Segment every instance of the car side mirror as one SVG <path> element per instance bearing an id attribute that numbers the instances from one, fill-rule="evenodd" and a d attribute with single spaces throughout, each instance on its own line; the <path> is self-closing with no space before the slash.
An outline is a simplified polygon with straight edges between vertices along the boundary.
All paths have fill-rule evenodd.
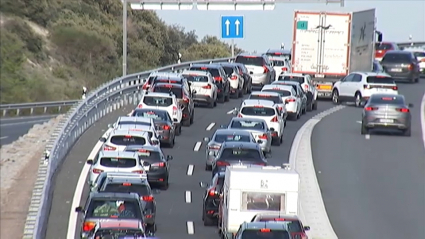
<path id="1" fill-rule="evenodd" d="M 413 108 L 415 106 L 411 103 L 409 103 L 408 106 L 409 108 Z"/>
<path id="2" fill-rule="evenodd" d="M 210 141 L 209 137 L 204 137 L 203 141 L 204 139 L 204 142 L 209 142 Z"/>
<path id="3" fill-rule="evenodd" d="M 270 131 L 275 131 L 275 129 L 274 128 L 270 128 L 269 132 Z"/>
<path id="4" fill-rule="evenodd" d="M 232 112 L 233 115 L 234 113 L 234 115 L 238 114 L 239 110 L 238 108 L 234 108 Z"/>
<path id="5" fill-rule="evenodd" d="M 205 188 L 209 187 L 209 184 L 205 182 L 200 182 L 199 184 L 201 188 Z"/>
<path id="6" fill-rule="evenodd" d="M 79 212 L 84 213 L 84 211 L 82 207 L 80 206 L 79 206 L 75 208 L 75 212 L 79 213 L 81 213 Z"/>
<path id="7" fill-rule="evenodd" d="M 173 160 L 173 156 L 169 155 L 167 155 L 166 158 L 167 161 Z"/>
<path id="8" fill-rule="evenodd" d="M 99 141 L 103 143 L 107 142 L 106 141 L 106 138 L 102 137 L 98 139 L 100 140 Z"/>
<path id="9" fill-rule="evenodd" d="M 95 162 L 91 159 L 88 159 L 86 162 L 86 164 L 91 165 L 95 164 L 93 163 Z"/>
<path id="10" fill-rule="evenodd" d="M 258 145 L 259 144 L 262 144 L 264 142 L 261 140 L 257 140 Z"/>
<path id="11" fill-rule="evenodd" d="M 303 227 L 305 231 L 309 231 L 310 230 L 310 226 L 305 226 Z"/>
<path id="12" fill-rule="evenodd" d="M 173 121 L 173 122 L 177 123 L 178 121 L 178 120 L 174 118 Z"/>
<path id="13" fill-rule="evenodd" d="M 249 74 L 253 74 L 253 71 L 250 71 Z"/>

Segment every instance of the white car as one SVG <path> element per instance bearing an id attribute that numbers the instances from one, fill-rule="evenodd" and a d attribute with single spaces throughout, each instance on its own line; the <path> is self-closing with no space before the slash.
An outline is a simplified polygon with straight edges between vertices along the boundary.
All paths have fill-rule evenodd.
<path id="1" fill-rule="evenodd" d="M 110 134 L 107 139 L 101 139 L 104 143 L 102 149 L 104 151 L 124 151 L 127 146 L 135 145 L 139 145 L 141 146 L 145 145 L 158 146 L 158 148 L 160 144 L 158 139 L 156 139 L 147 132 L 142 130 L 136 129 L 114 129 Z"/>
<path id="2" fill-rule="evenodd" d="M 144 83 L 142 87 L 142 90 L 149 90 L 152 85 L 154 79 L 158 77 L 159 76 L 177 76 L 181 75 L 179 73 L 167 72 L 152 72 L 148 77 Z"/>
<path id="3" fill-rule="evenodd" d="M 267 100 L 258 100 L 248 99 L 244 100 L 240 108 L 240 109 L 235 108 L 234 111 L 235 115 L 237 111 L 238 117 L 243 118 L 245 117 L 250 118 L 257 118 L 265 120 L 270 131 L 272 136 L 272 143 L 275 145 L 280 145 L 283 141 L 283 135 L 285 127 L 285 122 L 279 109 L 278 110 L 278 106 L 271 101 Z"/>
<path id="4" fill-rule="evenodd" d="M 248 98 L 248 99 L 267 100 L 274 102 L 278 107 L 278 108 L 281 112 L 282 118 L 284 119 L 285 125 L 286 127 L 286 121 L 288 113 L 286 108 L 286 104 L 287 104 L 281 97 L 279 93 L 275 92 L 268 92 L 254 91 L 256 92 L 252 92 Z"/>
<path id="5" fill-rule="evenodd" d="M 191 88 L 194 93 L 192 97 L 194 102 L 197 104 L 201 103 L 203 104 L 207 104 L 210 108 L 214 108 L 217 104 L 217 95 L 218 89 L 214 81 L 213 76 L 209 72 L 205 71 L 197 71 L 185 70 L 182 74 L 190 83 Z"/>
<path id="6" fill-rule="evenodd" d="M 242 75 L 241 73 L 240 75 L 239 69 L 235 63 L 220 63 L 220 64 L 223 68 L 229 80 L 231 91 L 231 95 L 235 98 L 239 98 L 243 96 L 244 92 L 244 83 L 245 81 Z"/>
<path id="7" fill-rule="evenodd" d="M 332 100 L 334 104 L 339 104 L 342 102 L 354 102 L 357 107 L 359 107 L 370 98 L 371 95 L 375 93 L 391 94 L 398 95 L 398 88 L 393 78 L 389 75 L 385 73 L 365 72 L 353 72 L 348 75 L 339 81 L 335 82 L 332 89 Z"/>
<path id="8" fill-rule="evenodd" d="M 146 174 L 143 166 L 143 162 L 140 161 L 137 152 L 115 151 L 100 151 L 97 158 L 93 160 L 90 159 L 85 162 L 90 165 L 89 177 L 88 181 L 89 185 L 94 185 L 99 175 L 104 172 L 129 173 Z"/>
<path id="9" fill-rule="evenodd" d="M 297 93 L 291 85 L 266 85 L 262 88 L 261 92 L 274 92 L 279 93 L 279 94 L 284 102 L 286 102 L 286 108 L 289 117 L 295 120 L 299 119 L 302 113 L 303 106 L 302 104 L 302 100 L 300 96 L 297 96 Z"/>
<path id="10" fill-rule="evenodd" d="M 150 92 L 146 91 L 138 105 L 137 108 L 144 108 L 161 109 L 167 111 L 177 125 L 177 128 L 181 127 L 182 115 L 183 117 L 182 107 L 175 95 L 171 93 L 166 93 Z"/>
<path id="11" fill-rule="evenodd" d="M 282 74 L 291 72 L 291 67 L 288 59 L 284 57 L 269 57 L 270 61 L 271 61 L 276 72 L 276 80 L 278 80 L 278 77 Z"/>
<path id="12" fill-rule="evenodd" d="M 155 125 L 153 119 L 149 118 L 140 117 L 122 116 L 117 119 L 117 121 L 113 124 L 108 124 L 108 129 L 104 136 L 106 139 L 114 129 L 122 128 L 123 127 L 130 128 L 136 125 L 147 126 L 152 128 L 155 129 Z"/>

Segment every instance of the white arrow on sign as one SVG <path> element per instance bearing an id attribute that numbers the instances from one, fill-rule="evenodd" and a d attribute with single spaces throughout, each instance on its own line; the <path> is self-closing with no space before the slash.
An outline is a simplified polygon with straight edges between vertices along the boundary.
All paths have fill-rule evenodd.
<path id="1" fill-rule="evenodd" d="M 230 21 L 227 19 L 225 23 L 226 27 L 226 36 L 229 36 L 230 34 L 230 29 L 229 24 L 230 26 Z"/>
<path id="2" fill-rule="evenodd" d="M 235 21 L 236 29 L 236 36 L 240 35 L 239 34 L 239 29 L 240 23 L 238 19 Z"/>

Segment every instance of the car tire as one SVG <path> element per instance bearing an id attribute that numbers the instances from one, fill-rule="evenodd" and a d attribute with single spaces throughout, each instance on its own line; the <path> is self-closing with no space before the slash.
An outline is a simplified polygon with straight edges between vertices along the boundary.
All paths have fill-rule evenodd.
<path id="1" fill-rule="evenodd" d="M 244 88 L 243 88 L 239 90 L 238 94 L 238 98 L 242 98 L 244 94 Z"/>
<path id="2" fill-rule="evenodd" d="M 194 122 L 194 118 L 195 110 L 193 109 L 190 120 L 190 121 L 191 126 Z"/>
<path id="3" fill-rule="evenodd" d="M 161 190 L 167 190 L 169 187 L 168 175 L 166 179 L 163 183 L 162 182 L 160 186 Z"/>
<path id="4" fill-rule="evenodd" d="M 318 102 L 316 101 L 314 101 L 312 108 L 313 110 L 317 110 L 317 108 L 318 104 L 317 106 Z"/>
<path id="5" fill-rule="evenodd" d="M 332 92 L 332 100 L 333 104 L 339 105 L 341 103 L 339 99 L 339 93 L 337 89 L 334 89 Z"/>
<path id="6" fill-rule="evenodd" d="M 364 135 L 368 134 L 369 132 L 369 131 L 362 123 L 361 128 L 361 134 Z"/>
<path id="7" fill-rule="evenodd" d="M 225 101 L 225 95 L 223 94 L 224 95 L 220 98 L 218 100 L 219 103 L 224 103 Z"/>
<path id="8" fill-rule="evenodd" d="M 207 165 L 206 163 L 205 167 L 205 171 L 212 171 L 212 166 L 211 165 Z"/>
<path id="9" fill-rule="evenodd" d="M 208 107 L 210 108 L 214 108 L 215 106 L 215 101 L 211 101 L 213 102 L 208 103 Z"/>
<path id="10" fill-rule="evenodd" d="M 272 145 L 275 146 L 280 146 L 281 142 L 281 138 L 273 138 L 272 141 Z"/>
<path id="11" fill-rule="evenodd" d="M 187 119 L 183 121 L 182 124 L 183 126 L 188 127 L 190 126 L 190 119 Z"/>
<path id="12" fill-rule="evenodd" d="M 181 130 L 181 125 L 179 125 L 176 129 L 176 133 L 174 133 L 178 136 L 181 135 L 182 129 Z"/>
<path id="13" fill-rule="evenodd" d="M 302 114 L 306 114 L 307 110 L 307 106 L 306 104 L 301 113 Z"/>
<path id="14" fill-rule="evenodd" d="M 226 95 L 224 100 L 226 101 L 224 102 L 229 102 L 230 98 L 230 90 L 229 90 L 227 95 Z"/>
<path id="15" fill-rule="evenodd" d="M 175 138 L 174 136 L 172 140 L 168 145 L 169 148 L 173 148 L 175 144 Z"/>
<path id="16" fill-rule="evenodd" d="M 355 95 L 355 106 L 357 107 L 361 107 L 362 105 L 362 97 L 361 93 L 357 92 Z"/>
<path id="17" fill-rule="evenodd" d="M 405 131 L 404 129 L 403 136 L 410 137 L 411 135 L 411 127 L 408 127 Z"/>

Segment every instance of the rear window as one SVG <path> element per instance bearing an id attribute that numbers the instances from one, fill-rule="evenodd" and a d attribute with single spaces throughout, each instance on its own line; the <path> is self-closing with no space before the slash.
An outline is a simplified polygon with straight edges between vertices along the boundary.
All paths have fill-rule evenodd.
<path id="1" fill-rule="evenodd" d="M 390 53 L 386 53 L 382 60 L 382 62 L 391 63 L 399 63 L 410 62 L 411 58 L 410 54 L 397 53 L 393 53 L 389 52 Z"/>
<path id="2" fill-rule="evenodd" d="M 279 76 L 278 81 L 288 81 L 297 82 L 301 84 L 304 83 L 304 77 L 294 76 Z"/>
<path id="3" fill-rule="evenodd" d="M 285 62 L 283 61 L 276 60 L 272 60 L 274 66 L 285 66 Z"/>
<path id="4" fill-rule="evenodd" d="M 258 229 L 254 230 L 252 229 L 248 229 L 250 230 L 245 230 L 242 232 L 242 236 L 241 239 L 263 239 L 261 238 L 268 239 L 290 239 L 290 237 L 287 231 L 277 230 L 272 230 L 268 231 L 264 230 L 262 231 Z"/>
<path id="5" fill-rule="evenodd" d="M 118 136 L 112 136 L 110 140 L 111 143 L 117 145 L 121 146 L 138 145 L 145 145 L 146 143 L 146 142 L 145 138 L 141 137 L 129 136 L 122 136 L 116 135 Z"/>
<path id="6" fill-rule="evenodd" d="M 287 90 L 270 89 L 265 89 L 261 91 L 264 92 L 273 92 L 278 93 L 281 97 L 285 97 L 293 95 L 291 93 L 291 91 Z"/>
<path id="7" fill-rule="evenodd" d="M 251 57 L 237 56 L 235 60 L 235 62 L 244 64 L 245 65 L 263 66 L 264 64 L 265 63 L 263 58 L 261 57 Z"/>
<path id="8" fill-rule="evenodd" d="M 173 103 L 171 97 L 161 97 L 149 96 L 145 96 L 143 99 L 143 103 L 149 106 L 161 106 L 165 107 L 169 106 Z"/>
<path id="9" fill-rule="evenodd" d="M 165 83 L 176 84 L 180 84 L 181 86 L 182 82 L 181 80 L 166 79 L 157 77 L 153 82 L 153 84 L 160 83 Z"/>
<path id="10" fill-rule="evenodd" d="M 131 168 L 136 166 L 137 164 L 137 163 L 136 159 L 132 158 L 101 158 L 100 161 L 100 165 L 105 166 L 103 167 L 120 168 Z"/>
<path id="11" fill-rule="evenodd" d="M 375 43 L 375 49 L 378 50 L 394 50 L 393 46 L 391 45 L 393 44 L 385 43 Z"/>
<path id="12" fill-rule="evenodd" d="M 242 192 L 241 212 L 242 211 L 286 211 L 285 204 L 285 193 L 278 193 L 260 192 L 256 192 L 252 191 L 250 192 Z M 268 188 L 266 180 L 263 185 L 259 185 L 264 188 Z"/>
<path id="13" fill-rule="evenodd" d="M 245 107 L 243 108 L 242 108 L 241 112 L 243 115 L 260 116 L 271 116 L 275 115 L 275 109 L 266 107 Z"/>
<path id="14" fill-rule="evenodd" d="M 286 225 L 290 233 L 291 232 L 303 232 L 301 225 L 298 220 L 290 220 L 282 218 L 262 218 L 258 221 L 263 222 L 271 222 L 269 221 L 281 223 Z"/>
<path id="15" fill-rule="evenodd" d="M 206 71 L 210 73 L 213 77 L 217 77 L 220 76 L 220 73 L 218 69 L 216 68 L 199 67 L 191 67 L 190 70 L 201 71 Z"/>
<path id="16" fill-rule="evenodd" d="M 230 66 L 223 66 L 224 72 L 225 70 L 226 75 L 228 75 L 228 76 L 233 74 L 234 70 L 234 68 Z"/>
<path id="17" fill-rule="evenodd" d="M 240 142 L 249 142 L 251 141 L 249 136 L 245 135 L 231 134 L 217 134 L 214 139 L 214 141 L 219 143 L 228 142 L 235 142 L 233 141 Z"/>
<path id="18" fill-rule="evenodd" d="M 98 229 L 95 234 L 94 238 L 99 239 L 111 239 L 115 238 L 122 239 L 138 239 L 145 238 L 145 235 L 142 230 L 138 229 L 131 229 L 125 228 L 127 229 L 115 228 L 108 228 L 106 229 Z"/>
<path id="19" fill-rule="evenodd" d="M 185 78 L 190 82 L 208 82 L 208 78 L 207 76 L 197 75 L 184 75 Z"/>
<path id="20" fill-rule="evenodd" d="M 380 96 L 375 96 L 371 97 L 368 103 L 375 104 L 387 104 L 404 105 L 405 103 L 404 98 L 400 97 L 392 96 L 388 97 Z"/>
<path id="21" fill-rule="evenodd" d="M 228 161 L 237 160 L 235 161 L 244 160 L 255 160 L 262 161 L 262 159 L 259 151 L 255 149 L 241 148 L 225 148 L 221 154 L 220 158 L 225 160 Z"/>
<path id="22" fill-rule="evenodd" d="M 274 52 L 267 52 L 266 54 L 267 56 L 282 57 L 289 59 L 291 58 L 291 54 L 290 53 Z"/>
<path id="23" fill-rule="evenodd" d="M 142 218 L 138 203 L 134 200 L 125 199 L 127 200 L 118 199 L 120 200 L 114 199 L 104 199 L 95 199 L 91 201 L 86 214 L 86 218 L 111 218 L 132 219 L 136 218 L 140 219 Z"/>
<path id="24" fill-rule="evenodd" d="M 263 130 L 266 128 L 263 122 L 254 121 L 242 120 L 234 120 L 236 121 L 232 121 L 230 127 L 232 128 L 239 129 L 243 129 L 250 130 L 248 129 L 257 130 Z"/>
<path id="25" fill-rule="evenodd" d="M 150 195 L 150 190 L 148 186 L 144 184 L 136 184 L 126 182 L 122 183 L 107 183 L 103 190 L 100 191 L 104 192 L 123 193 L 136 193 L 141 196 L 148 195 Z"/>
<path id="26" fill-rule="evenodd" d="M 416 56 L 414 57 L 421 58 L 425 57 L 425 52 L 414 52 L 413 54 Z"/>
<path id="27" fill-rule="evenodd" d="M 265 94 L 257 95 L 253 95 L 251 94 L 249 98 L 250 99 L 254 99 L 269 100 L 274 102 L 275 104 L 282 103 L 281 100 L 282 99 L 278 96 L 274 96 Z"/>
<path id="28" fill-rule="evenodd" d="M 167 112 L 163 111 L 145 110 L 135 110 L 132 114 L 132 116 L 140 117 L 151 118 L 155 120 L 161 120 L 168 121 L 169 118 L 168 117 Z"/>
<path id="29" fill-rule="evenodd" d="M 153 91 L 155 92 L 170 93 L 170 92 L 174 94 L 176 97 L 181 99 L 183 94 L 182 93 L 182 89 L 181 87 L 177 87 L 170 85 L 167 85 L 163 86 L 154 86 L 154 90 Z"/>
<path id="30" fill-rule="evenodd" d="M 119 121 L 118 124 L 118 126 L 131 125 L 137 125 L 146 126 L 150 126 L 150 123 L 142 122 L 126 121 Z"/>
<path id="31" fill-rule="evenodd" d="M 151 151 L 141 149 L 143 150 L 137 150 L 138 155 L 140 160 L 152 162 L 153 161 L 157 162 L 161 161 L 161 156 L 159 152 Z"/>
<path id="32" fill-rule="evenodd" d="M 366 80 L 367 80 L 367 83 L 385 84 L 394 84 L 395 82 L 393 78 L 389 77 L 380 77 L 372 76 L 368 76 Z"/>

